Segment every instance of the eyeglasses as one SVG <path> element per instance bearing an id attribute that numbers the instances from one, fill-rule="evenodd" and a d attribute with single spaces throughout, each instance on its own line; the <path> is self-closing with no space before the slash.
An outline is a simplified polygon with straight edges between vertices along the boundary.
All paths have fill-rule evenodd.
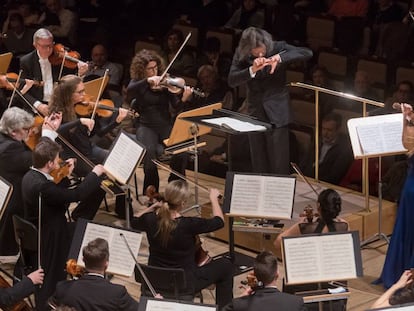
<path id="1" fill-rule="evenodd" d="M 157 65 L 150 67 L 146 67 L 146 70 L 149 71 L 154 71 L 159 68 L 158 67 Z"/>
<path id="2" fill-rule="evenodd" d="M 36 43 L 36 46 L 40 47 L 38 48 L 47 49 L 53 49 L 54 45 L 54 43 L 50 44 L 43 45 L 38 43 Z"/>

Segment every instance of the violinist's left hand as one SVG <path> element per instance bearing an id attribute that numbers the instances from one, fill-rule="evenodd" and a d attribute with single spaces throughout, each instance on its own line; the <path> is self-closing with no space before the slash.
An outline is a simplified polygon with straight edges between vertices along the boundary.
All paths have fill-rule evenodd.
<path id="1" fill-rule="evenodd" d="M 118 113 L 118 117 L 117 115 L 116 121 L 118 124 L 122 122 L 127 116 L 128 114 L 128 110 L 124 108 L 119 108 Z"/>
<path id="2" fill-rule="evenodd" d="M 193 90 L 192 88 L 188 86 L 184 86 L 182 97 L 181 101 L 184 102 L 185 102 L 192 96 Z"/>
<path id="3" fill-rule="evenodd" d="M 69 174 L 68 173 L 69 177 L 72 173 L 75 167 L 76 160 L 78 159 L 75 158 L 70 158 L 65 161 L 67 163 Z"/>
<path id="4" fill-rule="evenodd" d="M 85 75 L 89 68 L 89 65 L 85 62 L 80 61 L 77 63 L 78 71 L 78 76 L 83 77 Z"/>

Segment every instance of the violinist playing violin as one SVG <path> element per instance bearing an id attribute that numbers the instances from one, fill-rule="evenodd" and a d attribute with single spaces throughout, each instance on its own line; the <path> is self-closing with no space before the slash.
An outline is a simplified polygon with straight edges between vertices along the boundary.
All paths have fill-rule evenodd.
<path id="1" fill-rule="evenodd" d="M 9 201 L 0 222 L 0 256 L 12 256 L 18 254 L 18 247 L 15 240 L 12 216 L 17 215 L 21 217 L 24 215 L 21 188 L 21 182 L 24 175 L 29 169 L 32 164 L 32 152 L 25 142 L 31 134 L 31 129 L 34 122 L 33 116 L 24 110 L 17 107 L 11 107 L 5 111 L 0 120 L 0 175 L 4 178 L 14 187 Z M 56 114 L 50 117 L 46 117 L 42 125 L 41 135 L 54 139 L 58 135 L 54 131 L 60 126 L 61 118 L 61 114 Z"/>
<path id="2" fill-rule="evenodd" d="M 221 310 L 224 311 L 254 311 L 258 310 L 265 311 L 271 311 L 275 310 L 282 311 L 300 311 L 305 310 L 303 298 L 282 292 L 277 288 L 278 270 L 277 257 L 270 252 L 265 251 L 257 255 L 254 262 L 254 274 L 257 280 L 256 284 L 246 292 L 244 296 L 235 299 Z"/>
<path id="3" fill-rule="evenodd" d="M 145 175 L 143 189 L 144 194 L 148 186 L 153 185 L 158 192 L 159 184 L 159 177 L 157 167 L 151 160 L 155 159 L 163 153 L 163 140 L 169 137 L 175 117 L 185 104 L 183 104 L 190 96 L 192 91 L 190 87 L 184 86 L 183 92 L 181 96 L 171 92 L 163 86 L 164 81 L 160 81 L 160 72 L 164 71 L 164 63 L 161 57 L 155 51 L 147 50 L 141 50 L 133 58 L 130 68 L 130 72 L 131 80 L 127 89 L 127 101 L 131 103 L 131 107 L 140 114 L 140 118 L 137 120 L 135 125 L 137 129 L 136 136 L 137 140 L 143 143 L 146 148 L 146 153 L 143 162 Z M 185 176 L 185 171 L 187 164 L 187 158 L 184 154 L 172 156 L 170 164 L 172 169 Z M 177 179 L 176 175 L 170 174 L 169 181 Z"/>
<path id="4" fill-rule="evenodd" d="M 43 87 L 33 87 L 25 96 L 34 107 L 37 108 L 42 115 L 48 115 L 48 107 L 47 105 L 53 92 L 53 84 L 58 81 L 63 74 L 75 73 L 76 70 L 72 69 L 64 68 L 62 74 L 60 72 L 63 58 L 56 57 L 54 39 L 52 33 L 48 30 L 44 28 L 40 28 L 35 33 L 33 37 L 33 45 L 36 49 L 20 58 L 20 68 L 22 71 L 22 78 L 26 78 L 38 81 L 43 81 Z M 88 64 L 78 60 L 74 67 L 77 68 L 78 76 L 83 76 L 86 72 L 88 68 Z"/>
<path id="5" fill-rule="evenodd" d="M 50 111 L 62 113 L 62 123 L 58 131 L 73 147 L 94 164 L 102 164 L 108 155 L 109 151 L 96 145 L 92 140 L 95 135 L 102 136 L 109 132 L 122 122 L 128 114 L 128 110 L 123 108 L 119 108 L 109 123 L 102 127 L 99 121 L 99 115 L 96 115 L 94 120 L 89 116 L 79 117 L 76 111 L 76 105 L 82 103 L 85 99 L 85 89 L 81 78 L 75 75 L 68 75 L 63 77 L 55 88 L 50 101 L 49 106 Z M 87 202 L 81 202 L 72 213 L 72 218 L 75 220 L 80 217 L 87 219 L 93 219 L 106 193 L 102 189 L 98 189 L 97 193 L 89 198 Z M 75 173 L 79 178 L 87 175 L 91 168 L 83 159 L 65 144 L 63 153 L 63 157 L 74 157 L 78 159 Z M 124 200 L 119 199 L 116 204 L 123 204 Z M 94 106 L 95 102 L 86 103 Z"/>
<path id="6" fill-rule="evenodd" d="M 213 217 L 207 219 L 198 217 L 186 217 L 180 214 L 187 206 L 190 196 L 190 192 L 187 183 L 182 180 L 174 180 L 168 184 L 164 192 L 164 202 L 157 202 L 142 212 L 135 214 L 131 222 L 132 227 L 146 232 L 150 247 L 148 264 L 153 266 L 173 268 L 181 268 L 185 270 L 187 287 L 185 294 L 193 294 L 212 284 L 216 284 L 216 303 L 220 309 L 232 300 L 233 294 L 233 265 L 227 257 L 217 258 L 199 267 L 195 260 L 196 248 L 196 235 L 203 233 L 212 232 L 224 227 L 224 216 L 218 201 L 219 193 L 217 189 L 210 189 L 210 197 Z M 161 291 L 161 295 L 165 296 Z"/>
<path id="7" fill-rule="evenodd" d="M 71 234 L 74 230 L 75 223 L 67 221 L 66 214 L 69 204 L 73 202 L 83 201 L 92 196 L 100 188 L 101 176 L 106 172 L 102 165 L 96 165 L 76 188 L 68 188 L 69 183 L 67 178 L 56 184 L 50 174 L 55 169 L 59 166 L 59 154 L 62 148 L 59 144 L 46 137 L 40 140 L 33 151 L 33 166 L 24 176 L 22 182 L 22 190 L 25 219 L 29 221 L 39 229 L 39 250 L 40 256 L 35 252 L 26 250 L 20 255 L 24 257 L 28 266 L 41 266 L 45 272 L 44 284 L 35 293 L 36 311 L 50 310 L 46 305 L 47 300 L 54 292 L 57 282 L 66 279 L 66 273 L 64 269 L 72 239 Z M 69 167 L 71 173 L 74 167 L 74 163 L 72 160 Z M 39 218 L 39 196 L 41 196 L 41 209 Z"/>

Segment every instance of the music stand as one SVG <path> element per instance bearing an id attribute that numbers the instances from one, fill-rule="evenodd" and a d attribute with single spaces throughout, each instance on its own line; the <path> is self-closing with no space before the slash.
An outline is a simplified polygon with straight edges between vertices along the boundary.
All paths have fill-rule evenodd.
<path id="1" fill-rule="evenodd" d="M 211 115 L 214 110 L 221 109 L 223 103 L 216 103 L 211 105 L 210 105 L 187 111 L 180 113 L 177 117 L 169 137 L 163 141 L 166 147 L 165 151 L 174 154 L 185 152 L 190 152 L 194 154 L 194 182 L 198 185 L 198 148 L 206 145 L 206 143 L 198 143 L 198 137 L 207 134 L 211 132 L 211 127 L 205 126 L 198 126 L 193 122 L 189 123 L 186 119 L 188 117 L 192 117 L 204 115 Z M 195 204 L 192 208 L 198 208 L 198 189 L 196 186 L 194 190 L 195 198 Z"/>
<path id="2" fill-rule="evenodd" d="M 100 89 L 104 90 L 107 85 L 109 80 L 109 76 L 107 74 L 106 76 L 85 82 L 84 81 L 85 94 L 91 96 L 93 100 L 95 100 L 101 96 L 103 94 L 100 94 Z M 101 86 L 102 83 L 104 83 L 102 87 L 101 89 Z"/>
<path id="3" fill-rule="evenodd" d="M 356 118 L 348 120 L 348 128 L 355 159 L 364 159 L 378 157 L 379 164 L 378 181 L 378 232 L 373 236 L 362 242 L 361 247 L 379 239 L 383 239 L 389 244 L 389 239 L 382 231 L 382 178 L 381 169 L 382 157 L 405 153 L 408 151 L 402 146 L 402 135 L 403 119 L 402 114 L 390 114 L 361 118 Z"/>
<path id="4" fill-rule="evenodd" d="M 0 74 L 6 74 L 11 62 L 13 55 L 11 52 L 7 52 L 9 53 L 0 54 Z"/>
<path id="5" fill-rule="evenodd" d="M 225 109 L 213 110 L 212 115 L 208 115 L 184 118 L 185 120 L 212 128 L 225 133 L 227 137 L 227 147 L 228 171 L 232 171 L 231 150 L 231 135 L 234 135 L 256 131 L 260 131 L 264 132 L 272 128 L 271 124 L 257 120 L 259 119 Z M 234 245 L 234 233 L 232 229 L 234 221 L 234 217 L 229 215 L 229 245 Z M 234 264 L 235 260 L 236 262 L 235 253 L 230 252 L 230 258 Z"/>

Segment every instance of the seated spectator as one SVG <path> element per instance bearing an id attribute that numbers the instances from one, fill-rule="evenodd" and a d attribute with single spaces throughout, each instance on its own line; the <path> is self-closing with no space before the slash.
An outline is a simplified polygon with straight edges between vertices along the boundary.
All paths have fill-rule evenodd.
<path id="1" fill-rule="evenodd" d="M 375 301 L 371 308 L 383 308 L 391 306 L 414 302 L 414 295 L 413 270 L 405 270 L 398 281 L 394 284 L 383 294 Z"/>
<path id="2" fill-rule="evenodd" d="M 227 53 L 220 53 L 220 48 L 221 44 L 219 39 L 216 37 L 208 37 L 205 41 L 204 45 L 204 49 L 201 51 L 202 53 L 199 58 L 199 67 L 208 64 L 213 66 L 217 71 L 221 79 L 226 80 L 228 76 L 232 60 L 232 56 Z"/>
<path id="3" fill-rule="evenodd" d="M 235 11 L 232 16 L 225 25 L 226 28 L 232 28 L 238 30 L 243 30 L 249 27 L 253 27 L 262 28 L 264 27 L 265 17 L 264 9 L 257 0 L 243 0 L 241 6 L 237 9 Z"/>
<path id="4" fill-rule="evenodd" d="M 411 81 L 405 80 L 398 83 L 396 88 L 392 95 L 385 100 L 385 106 L 381 108 L 378 108 L 370 112 L 369 115 L 380 115 L 392 113 L 397 113 L 401 112 L 391 107 L 395 103 L 409 103 L 414 104 L 414 87 Z"/>
<path id="5" fill-rule="evenodd" d="M 340 132 L 342 117 L 336 113 L 331 113 L 322 118 L 321 137 L 319 141 L 319 180 L 338 185 L 339 183 L 347 172 L 353 160 L 353 154 L 348 135 Z M 312 147 L 308 154 L 300 165 L 303 172 L 306 176 L 314 177 L 315 165 L 315 151 Z"/>
<path id="6" fill-rule="evenodd" d="M 194 93 L 190 95 L 190 99 L 186 100 L 184 110 L 189 110 L 197 108 L 219 102 L 223 103 L 223 108 L 229 109 L 231 110 L 233 106 L 233 95 L 231 89 L 227 85 L 227 84 L 220 79 L 216 70 L 212 65 L 204 65 L 199 68 L 197 75 L 198 81 L 197 87 L 204 93 L 205 97 L 198 96 Z M 184 97 L 182 100 L 184 101 Z"/>
<path id="7" fill-rule="evenodd" d="M 23 0 L 25 1 L 22 1 L 14 7 L 10 8 L 8 12 L 7 19 L 5 20 L 3 24 L 2 33 L 6 33 L 8 31 L 9 27 L 9 21 L 10 23 L 9 17 L 13 14 L 17 13 L 21 15 L 22 16 L 24 21 L 24 25 L 27 27 L 36 27 L 39 23 L 39 13 L 34 7 L 32 4 L 32 1 L 27 0 Z"/>
<path id="8" fill-rule="evenodd" d="M 31 28 L 27 28 L 24 24 L 23 17 L 18 13 L 14 13 L 9 16 L 9 23 L 7 32 L 3 34 L 0 39 L 0 45 L 4 46 L 5 50 L 9 52 L 13 53 L 13 58 L 11 63 L 9 67 L 9 71 L 14 72 L 18 72 L 19 66 L 19 57 L 33 50 L 33 37 L 35 30 Z"/>
<path id="9" fill-rule="evenodd" d="M 76 308 L 76 310 L 99 310 L 114 311 L 123 310 L 134 311 L 138 310 L 138 302 L 131 297 L 124 286 L 112 283 L 105 278 L 105 273 L 109 263 L 109 249 L 107 241 L 101 238 L 98 238 L 88 243 L 82 250 L 83 260 L 85 264 L 86 273 L 77 280 L 68 280 L 62 281 L 57 284 L 55 293 L 53 299 L 59 305 L 64 305 Z"/>
<path id="10" fill-rule="evenodd" d="M 120 107 L 122 104 L 121 85 L 123 72 L 122 71 L 122 66 L 118 64 L 108 61 L 108 52 L 105 46 L 101 44 L 97 44 L 92 48 L 91 55 L 91 60 L 88 64 L 88 70 L 85 75 L 85 80 L 91 80 L 99 77 L 103 77 L 107 69 L 108 71 L 109 81 L 106 90 L 109 96 L 114 102 L 116 107 Z"/>
<path id="11" fill-rule="evenodd" d="M 382 40 L 383 31 L 388 24 L 395 22 L 401 22 L 403 19 L 404 13 L 402 9 L 395 1 L 391 0 L 379 0 L 374 2 L 374 5 L 371 14 L 371 32 L 369 52 L 371 54 L 381 55 L 381 46 L 378 45 Z"/>
<path id="12" fill-rule="evenodd" d="M 275 310 L 275 306 L 278 311 L 297 311 L 306 310 L 304 305 L 303 298 L 293 295 L 281 292 L 277 289 L 278 269 L 277 257 L 270 252 L 264 251 L 255 257 L 254 268 L 254 274 L 256 277 L 258 286 L 254 288 L 244 296 L 236 298 L 222 309 L 222 311 L 252 311 L 257 310 L 266 311 Z"/>
<path id="13" fill-rule="evenodd" d="M 355 73 L 352 88 L 345 92 L 356 96 L 368 99 L 375 100 L 382 100 L 378 94 L 372 86 L 369 75 L 366 71 L 359 70 Z M 362 113 L 363 106 L 361 102 L 347 99 L 342 99 L 340 105 L 344 109 Z M 369 106 L 368 109 L 373 109 L 372 106 Z"/>
<path id="14" fill-rule="evenodd" d="M 46 0 L 46 9 L 40 17 L 39 22 L 41 24 L 52 33 L 57 43 L 59 43 L 72 46 L 76 44 L 76 30 L 78 21 L 76 14 L 69 10 L 64 8 L 59 0 Z"/>
<path id="15" fill-rule="evenodd" d="M 171 67 L 169 71 L 170 73 L 178 75 L 182 75 L 193 76 L 195 72 L 195 62 L 194 55 L 188 49 L 184 48 L 178 55 Z M 182 31 L 178 29 L 171 29 L 167 34 L 163 49 L 161 54 L 167 65 L 171 62 L 184 41 L 184 37 Z"/>

